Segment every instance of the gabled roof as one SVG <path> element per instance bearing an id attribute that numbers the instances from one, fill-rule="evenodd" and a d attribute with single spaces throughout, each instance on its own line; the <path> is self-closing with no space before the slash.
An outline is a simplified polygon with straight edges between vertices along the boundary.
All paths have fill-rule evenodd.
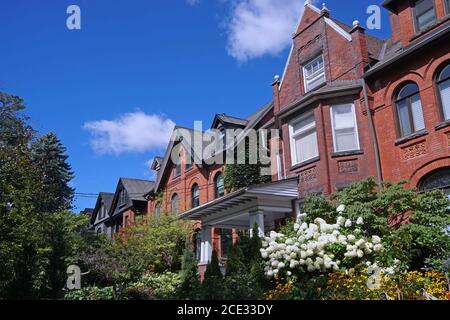
<path id="1" fill-rule="evenodd" d="M 153 191 L 157 192 L 160 188 L 163 180 L 168 174 L 168 168 L 170 168 L 170 158 L 172 150 L 177 143 L 182 143 L 186 150 L 193 150 L 194 159 L 195 163 L 202 163 L 201 159 L 203 158 L 203 155 L 197 155 L 196 151 L 192 149 L 193 147 L 193 141 L 188 141 L 188 139 L 179 139 L 178 135 L 183 132 L 181 131 L 186 129 L 186 133 L 189 133 L 192 138 L 196 132 L 203 134 L 207 134 L 206 132 L 202 132 L 196 131 L 192 129 L 179 126 L 175 126 L 173 133 L 165 153 L 164 159 L 162 163 L 161 168 L 158 174 L 154 189 Z M 242 120 L 241 123 L 245 121 L 246 125 L 243 129 L 243 133 L 247 130 L 255 127 L 264 117 L 269 111 L 273 109 L 273 102 L 271 102 L 266 104 L 255 112 L 246 118 L 242 119 L 230 116 L 223 116 L 229 121 L 238 119 Z M 206 141 L 204 145 L 209 145 Z M 145 195 L 147 195 L 152 191 L 150 191 Z M 240 139 L 238 136 L 238 141 Z"/>
<path id="2" fill-rule="evenodd" d="M 245 127 L 247 125 L 248 121 L 249 120 L 239 118 L 224 114 L 216 114 L 216 115 L 213 121 L 211 128 L 217 128 L 217 127 L 219 123 L 225 124 L 229 124 L 237 126 Z"/>
<path id="3" fill-rule="evenodd" d="M 305 1 L 305 7 L 299 20 L 299 22 L 294 35 L 294 38 L 300 33 L 300 28 L 306 26 L 302 24 L 303 18 L 307 9 L 309 10 L 306 14 L 310 16 L 314 16 L 318 19 L 323 19 L 323 21 L 339 35 L 344 38 L 349 42 L 352 42 L 352 35 L 351 33 L 354 27 L 344 23 L 329 16 L 329 12 L 327 8 L 321 10 L 312 4 L 311 1 Z M 365 35 L 369 57 L 377 63 L 378 58 L 382 52 L 386 41 L 370 35 L 366 34 Z M 294 43 L 293 41 L 291 48 L 281 79 L 279 87 L 279 90 L 281 90 L 283 86 L 285 76 L 294 51 Z"/>
<path id="4" fill-rule="evenodd" d="M 130 208 L 131 208 L 140 202 L 145 203 L 147 202 L 145 195 L 149 193 L 153 189 L 155 184 L 153 181 L 148 180 L 129 178 L 125 178 L 120 178 L 116 188 L 112 202 L 111 208 L 109 212 L 110 216 L 115 216 Z M 126 192 L 126 203 L 118 207 L 118 202 L 120 194 L 122 191 Z"/>
<path id="5" fill-rule="evenodd" d="M 107 211 L 106 217 L 102 220 L 104 220 L 108 219 L 109 215 L 109 211 L 111 207 L 112 202 L 114 195 L 113 193 L 104 192 L 100 192 L 96 202 L 96 204 L 90 219 L 91 223 L 91 224 L 95 224 L 99 210 L 100 210 L 102 201 Z"/>

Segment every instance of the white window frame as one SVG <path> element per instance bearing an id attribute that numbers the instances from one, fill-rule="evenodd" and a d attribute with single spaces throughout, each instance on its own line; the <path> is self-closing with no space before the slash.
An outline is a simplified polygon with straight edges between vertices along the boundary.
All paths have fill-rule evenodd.
<path id="1" fill-rule="evenodd" d="M 320 55 L 316 57 L 307 63 L 302 66 L 303 73 L 304 87 L 305 93 L 309 92 L 313 90 L 322 84 L 326 82 L 325 64 L 325 60 L 323 54 L 320 54 Z M 311 64 L 315 63 L 315 62 L 320 59 L 321 59 L 323 64 L 323 72 L 320 73 L 315 76 L 314 79 L 321 77 L 322 77 L 322 73 L 323 73 L 324 81 L 320 83 L 317 84 L 313 87 L 308 88 L 308 84 L 306 72 L 306 67 Z"/>
<path id="2" fill-rule="evenodd" d="M 291 156 L 291 161 L 292 167 L 306 162 L 319 156 L 317 130 L 317 125 L 314 112 L 309 112 L 297 118 L 290 122 L 289 127 L 290 142 Z M 298 136 L 304 133 L 312 130 L 313 128 L 316 133 L 317 155 L 311 157 L 306 159 L 301 160 L 297 159 L 297 153 L 295 139 Z M 311 116 L 314 117 L 314 126 L 310 126 L 303 129 L 296 133 L 294 131 L 294 125 L 303 120 Z"/>
<path id="3" fill-rule="evenodd" d="M 342 104 L 332 105 L 330 108 L 330 117 L 332 129 L 333 141 L 333 148 L 334 152 L 341 152 L 356 151 L 360 150 L 360 143 L 358 126 L 357 122 L 355 106 L 354 103 L 349 103 L 347 104 Z M 352 107 L 352 111 L 355 125 L 356 137 L 356 145 L 357 145 L 355 149 L 341 150 L 337 150 L 337 144 L 335 131 L 335 127 L 333 113 L 333 108 L 336 107 L 342 106 L 343 105 L 351 105 Z"/>

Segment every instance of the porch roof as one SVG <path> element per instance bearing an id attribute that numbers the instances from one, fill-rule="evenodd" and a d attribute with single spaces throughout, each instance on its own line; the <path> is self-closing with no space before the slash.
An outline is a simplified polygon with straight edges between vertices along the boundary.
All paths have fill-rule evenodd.
<path id="1" fill-rule="evenodd" d="M 292 200 L 298 199 L 298 176 L 295 177 L 269 183 L 250 186 L 228 194 L 223 197 L 214 200 L 185 212 L 179 216 L 180 219 L 189 220 L 201 220 L 213 215 L 233 214 L 245 210 L 260 209 L 265 206 L 268 207 L 275 207 L 283 202 L 285 210 Z"/>

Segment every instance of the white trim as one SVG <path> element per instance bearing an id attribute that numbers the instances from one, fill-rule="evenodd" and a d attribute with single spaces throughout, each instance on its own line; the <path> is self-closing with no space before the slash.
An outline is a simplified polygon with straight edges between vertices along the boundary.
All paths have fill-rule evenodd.
<path id="1" fill-rule="evenodd" d="M 303 76 L 303 80 L 305 93 L 309 92 L 313 90 L 327 81 L 326 78 L 325 65 L 325 61 L 323 53 L 314 58 L 308 62 L 302 65 Z M 323 69 L 323 70 L 320 74 L 315 77 L 316 78 L 322 77 L 322 73 L 323 74 L 324 80 L 323 82 L 317 84 L 313 87 L 308 88 L 307 78 L 306 71 L 306 66 L 307 66 L 320 59 L 321 58 L 322 59 Z"/>
<path id="2" fill-rule="evenodd" d="M 324 18 L 326 23 L 342 36 L 347 40 L 350 42 L 352 41 L 352 37 L 351 34 L 346 31 L 329 18 L 325 17 Z"/>
<path id="3" fill-rule="evenodd" d="M 311 9 L 317 13 L 321 14 L 321 10 L 319 9 L 311 3 L 309 2 L 305 2 L 305 7 L 307 6 Z"/>
<path id="4" fill-rule="evenodd" d="M 288 58 L 285 65 L 282 77 L 280 83 L 279 90 L 281 90 L 284 80 L 289 64 L 290 61 L 293 53 L 294 48 L 294 44 L 292 42 L 290 51 L 288 57 Z"/>
<path id="5" fill-rule="evenodd" d="M 316 134 L 316 138 L 317 140 L 317 125 L 314 112 L 309 112 L 305 114 L 304 114 L 290 122 L 289 125 L 289 136 L 291 155 L 291 165 L 294 166 L 310 160 L 316 158 L 319 154 L 313 156 L 309 158 L 299 161 L 299 159 L 297 159 L 297 154 L 295 144 L 294 129 L 293 128 L 295 124 L 311 116 L 315 117 L 314 118 L 314 126 L 311 125 L 295 135 L 296 136 L 303 133 L 308 132 L 313 129 L 315 130 Z M 318 141 L 316 140 L 317 147 L 318 147 Z"/>
<path id="6" fill-rule="evenodd" d="M 330 117 L 332 129 L 333 143 L 333 148 L 334 152 L 342 152 L 360 150 L 360 144 L 358 127 L 356 115 L 355 105 L 353 103 L 350 103 L 346 104 L 340 104 L 332 105 L 330 108 Z M 333 113 L 333 108 L 336 107 L 341 106 L 344 105 L 351 105 L 354 121 L 354 129 L 356 133 L 356 148 L 354 149 L 342 150 L 337 150 L 336 147 L 337 145 L 336 140 L 335 127 Z"/>

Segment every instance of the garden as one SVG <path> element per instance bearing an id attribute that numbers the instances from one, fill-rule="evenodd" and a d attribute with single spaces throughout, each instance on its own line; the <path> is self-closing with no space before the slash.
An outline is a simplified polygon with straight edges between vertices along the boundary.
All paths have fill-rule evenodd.
<path id="1" fill-rule="evenodd" d="M 191 245 L 192 229 L 191 223 L 174 219 L 169 215 L 163 215 L 159 218 L 149 218 L 143 223 L 126 229 L 112 240 L 92 235 L 79 257 L 80 266 L 89 272 L 83 279 L 83 286 L 81 290 L 66 292 L 64 298 L 72 300 L 147 299 L 225 300 L 229 299 L 308 300 L 449 300 L 449 270 L 450 236 L 447 229 L 450 224 L 449 199 L 440 191 L 419 193 L 414 189 L 405 188 L 405 183 L 385 184 L 381 191 L 371 178 L 354 183 L 348 188 L 327 198 L 315 195 L 309 196 L 302 205 L 303 211 L 308 213 L 286 222 L 279 230 L 271 232 L 264 237 L 249 237 L 248 232 L 240 232 L 239 239 L 228 251 L 225 270 L 220 268 L 218 254 L 214 251 L 203 280 L 199 279 L 197 265 Z"/>

